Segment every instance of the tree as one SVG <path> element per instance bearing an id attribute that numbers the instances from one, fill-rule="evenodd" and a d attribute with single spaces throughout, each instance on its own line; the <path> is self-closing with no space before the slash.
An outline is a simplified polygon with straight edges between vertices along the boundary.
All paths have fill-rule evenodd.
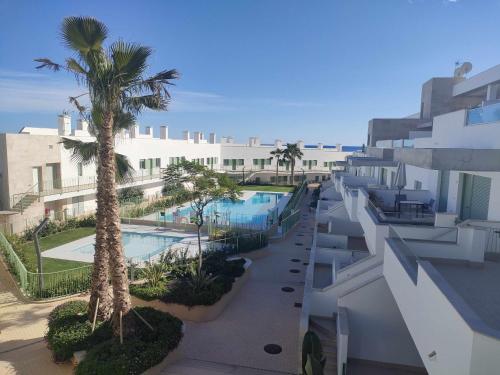
<path id="1" fill-rule="evenodd" d="M 276 185 L 278 185 L 279 168 L 279 164 L 285 159 L 284 156 L 284 150 L 278 148 L 270 152 L 270 153 L 272 156 L 276 161 Z"/>
<path id="2" fill-rule="evenodd" d="M 61 36 L 66 46 L 75 53 L 76 58 L 68 58 L 63 65 L 46 58 L 36 59 L 40 64 L 37 68 L 48 68 L 55 71 L 63 69 L 75 75 L 78 83 L 87 90 L 84 94 L 69 99 L 74 104 L 82 116 L 98 128 L 97 134 L 98 154 L 96 230 L 96 257 L 109 257 L 110 265 L 109 269 L 113 290 L 113 312 L 112 319 L 114 334 L 119 336 L 121 329 L 125 336 L 134 332 L 134 319 L 130 313 L 131 305 L 128 284 L 127 269 L 121 239 L 120 221 L 116 187 L 116 158 L 114 150 L 114 130 L 118 121 L 117 114 L 124 112 L 133 118 L 147 108 L 155 110 L 166 110 L 170 99 L 167 88 L 178 75 L 175 70 L 165 70 L 148 77 L 144 76 L 152 50 L 147 47 L 118 40 L 106 48 L 104 44 L 108 33 L 107 26 L 91 17 L 69 17 L 64 19 L 61 30 Z M 107 278 L 101 273 L 98 280 L 92 280 L 90 310 L 96 303 L 95 288 L 107 283 Z M 90 113 L 77 99 L 83 95 L 88 95 L 91 107 Z M 102 258 L 97 263 L 103 264 Z M 92 278 L 97 276 L 95 271 Z"/>
<path id="3" fill-rule="evenodd" d="M 292 185 L 294 182 L 294 175 L 295 163 L 296 159 L 302 160 L 303 153 L 298 146 L 297 143 L 292 144 L 288 143 L 287 143 L 285 148 L 284 151 L 284 158 L 290 162 L 291 170 L 291 175 Z"/>
<path id="4" fill-rule="evenodd" d="M 216 172 L 194 162 L 183 161 L 179 164 L 171 164 L 165 170 L 163 178 L 166 186 L 182 187 L 182 189 L 168 189 L 174 194 L 184 194 L 186 190 L 191 197 L 190 205 L 194 214 L 192 221 L 197 227 L 198 253 L 198 274 L 201 275 L 201 271 L 203 259 L 203 253 L 201 245 L 201 229 L 205 222 L 205 209 L 211 202 L 221 199 L 228 199 L 235 201 L 241 194 L 240 189 L 236 182 L 225 174 Z"/>

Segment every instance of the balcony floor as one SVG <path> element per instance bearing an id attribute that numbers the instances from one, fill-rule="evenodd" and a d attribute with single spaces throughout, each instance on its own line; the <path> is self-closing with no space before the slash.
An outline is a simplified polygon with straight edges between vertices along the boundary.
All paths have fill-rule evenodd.
<path id="1" fill-rule="evenodd" d="M 500 285 L 500 262 L 484 261 L 484 267 L 473 267 L 464 265 L 448 264 L 437 262 L 433 262 L 433 266 L 438 270 L 447 281 L 481 319 L 492 328 L 500 330 L 500 295 L 499 291 Z"/>

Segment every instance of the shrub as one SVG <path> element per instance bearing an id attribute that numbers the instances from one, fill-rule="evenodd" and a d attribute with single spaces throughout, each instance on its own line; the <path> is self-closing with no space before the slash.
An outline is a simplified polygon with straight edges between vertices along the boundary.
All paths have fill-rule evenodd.
<path id="1" fill-rule="evenodd" d="M 118 199 L 119 203 L 123 203 L 131 201 L 139 202 L 142 201 L 142 200 L 144 196 L 144 192 L 142 188 L 138 187 L 125 187 L 127 188 L 120 189 L 118 193 Z"/>
<path id="2" fill-rule="evenodd" d="M 105 375 L 109 374 L 118 375 L 132 375 L 139 374 L 161 362 L 171 351 L 177 347 L 182 337 L 182 321 L 168 314 L 146 307 L 141 307 L 135 309 L 154 329 L 153 331 L 146 327 L 142 321 L 136 318 L 136 337 L 127 339 L 121 345 L 116 338 L 105 341 L 90 349 L 85 358 L 76 369 L 76 375 Z"/>
<path id="3" fill-rule="evenodd" d="M 234 278 L 223 276 L 218 276 L 215 280 L 201 289 L 196 290 L 185 280 L 178 280 L 170 286 L 166 293 L 161 299 L 163 301 L 167 303 L 176 303 L 188 306 L 203 305 L 209 306 L 214 304 L 221 299 L 223 295 L 227 293 L 232 289 L 232 285 L 234 281 Z"/>
<path id="4" fill-rule="evenodd" d="M 96 325 L 96 329 L 92 333 L 92 324 L 88 320 L 87 313 L 88 303 L 81 301 L 70 301 L 56 307 L 50 314 L 48 318 L 48 332 L 46 337 L 48 342 L 49 348 L 53 351 L 53 356 L 56 361 L 64 361 L 72 357 L 73 353 L 79 350 L 83 350 L 98 343 L 111 338 L 112 333 L 110 325 L 106 322 L 100 322 Z"/>
<path id="5" fill-rule="evenodd" d="M 149 301 L 157 299 L 161 299 L 166 293 L 166 284 L 163 282 L 158 285 L 154 287 L 147 283 L 141 284 L 131 284 L 129 289 L 131 294 L 145 301 Z"/>

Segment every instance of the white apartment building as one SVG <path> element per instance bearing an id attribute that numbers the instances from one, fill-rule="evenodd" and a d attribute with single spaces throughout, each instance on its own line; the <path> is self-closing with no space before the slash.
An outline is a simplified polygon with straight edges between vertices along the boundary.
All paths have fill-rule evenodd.
<path id="1" fill-rule="evenodd" d="M 500 65 L 468 78 L 461 76 L 434 78 L 423 84 L 420 113 L 401 119 L 374 119 L 369 122 L 367 150 L 346 158 L 346 172 L 333 172 L 331 180 L 323 184 L 316 214 L 316 226 L 307 273 L 301 320 L 301 334 L 308 329 L 315 330 L 326 343 L 336 340 L 334 360 L 338 374 L 386 373 L 470 374 L 500 374 L 500 168 Z M 398 186 L 398 173 L 405 166 L 406 186 Z"/>
<path id="2" fill-rule="evenodd" d="M 96 165 L 82 165 L 71 157 L 71 152 L 65 149 L 61 143 L 63 137 L 89 142 L 94 140 L 85 121 L 78 120 L 72 128 L 71 116 L 59 115 L 57 128 L 23 127 L 18 134 L 0 134 L 0 229 L 9 232 L 19 232 L 37 223 L 45 215 L 63 217 L 79 215 L 95 211 Z M 169 138 L 168 127 L 162 126 L 157 137 L 153 136 L 153 129 L 147 126 L 142 134 L 138 125 L 116 136 L 116 152 L 126 155 L 134 169 L 133 178 L 126 183 L 119 185 L 119 189 L 131 186 L 142 187 L 146 197 L 160 196 L 163 185 L 161 170 L 170 164 L 177 163 L 183 159 L 197 162 L 219 171 L 228 173 L 245 182 L 275 182 L 276 162 L 269 153 L 278 147 L 283 148 L 281 140 L 269 145 L 260 144 L 259 138 L 251 137 L 248 144 L 235 144 L 232 137 L 224 137 L 218 143 L 214 132 L 206 139 L 202 132 L 197 131 L 192 134 L 185 130 L 181 139 Z M 304 154 L 302 160 L 297 160 L 294 181 L 300 181 L 303 177 L 313 181 L 327 180 L 338 162 L 352 153 L 342 151 L 341 144 L 335 147 L 319 145 L 309 146 L 297 141 Z M 278 183 L 291 183 L 289 163 L 279 165 Z"/>

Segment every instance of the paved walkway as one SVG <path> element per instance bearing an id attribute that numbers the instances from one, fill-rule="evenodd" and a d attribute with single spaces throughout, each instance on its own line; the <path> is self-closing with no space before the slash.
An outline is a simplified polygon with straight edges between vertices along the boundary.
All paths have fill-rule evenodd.
<path id="1" fill-rule="evenodd" d="M 302 301 L 303 288 L 308 252 L 312 242 L 313 214 L 309 213 L 307 196 L 302 207 L 302 220 L 285 240 L 269 245 L 266 249 L 249 256 L 254 258 L 250 278 L 219 318 L 212 322 L 200 323 L 188 322 L 185 336 L 180 346 L 181 360 L 163 370 L 161 374 L 180 375 L 210 375 L 229 374 L 252 375 L 295 374 L 298 367 L 298 336 L 300 308 L 293 305 Z M 15 289 L 11 277 L 0 264 L 0 374 L 70 375 L 72 371 L 70 364 L 55 364 L 43 338 L 46 331 L 46 319 L 49 313 L 59 302 L 40 304 L 23 302 L 22 297 L 11 293 Z M 282 353 L 275 355 L 267 354 L 264 350 L 266 344 L 276 344 L 282 347 Z M 289 293 L 281 291 L 284 286 L 295 289 Z M 291 273 L 290 269 L 297 269 L 299 273 Z M 299 259 L 298 263 L 290 260 Z"/>
<path id="2" fill-rule="evenodd" d="M 303 288 L 306 268 L 304 263 L 308 261 L 309 251 L 305 249 L 311 247 L 314 215 L 308 211 L 309 196 L 303 202 L 301 221 L 288 236 L 285 240 L 269 245 L 264 256 L 253 260 L 251 275 L 238 294 L 215 321 L 202 323 L 188 322 L 185 336 L 180 347 L 184 359 L 163 370 L 162 374 L 177 375 L 262 374 L 296 374 L 298 368 L 299 330 L 300 304 L 297 308 L 293 305 L 302 301 Z M 282 352 L 277 355 L 268 354 L 263 350 L 266 344 L 276 344 L 282 346 Z M 282 292 L 282 287 L 290 287 L 295 290 L 290 293 Z M 297 269 L 299 273 L 291 273 L 290 269 Z M 296 258 L 299 262 L 291 262 Z"/>
<path id="3" fill-rule="evenodd" d="M 17 374 L 48 374 L 55 375 L 72 373 L 70 365 L 57 365 L 52 360 L 50 352 L 47 348 L 43 338 L 46 330 L 46 319 L 51 310 L 61 302 L 55 302 L 44 304 L 26 303 L 22 296 L 18 294 L 17 289 L 11 276 L 6 270 L 3 264 L 0 264 L 0 374 L 4 375 Z"/>

